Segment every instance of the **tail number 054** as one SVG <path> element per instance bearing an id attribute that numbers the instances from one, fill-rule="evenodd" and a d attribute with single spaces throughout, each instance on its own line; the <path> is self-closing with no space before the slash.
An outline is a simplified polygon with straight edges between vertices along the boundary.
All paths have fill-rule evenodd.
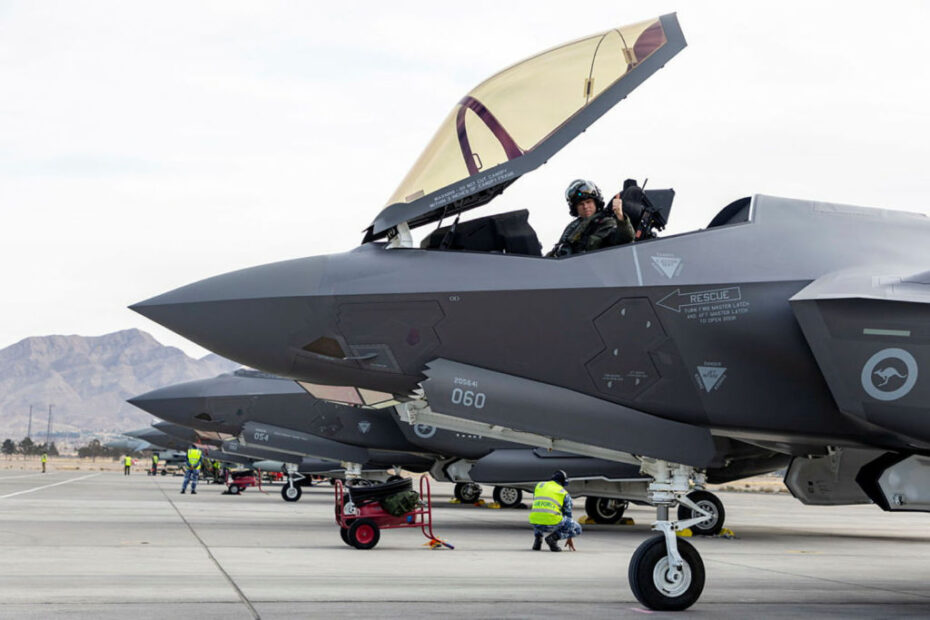
<path id="1" fill-rule="evenodd" d="M 460 404 L 469 407 L 473 407 L 477 409 L 482 409 L 485 405 L 486 397 L 484 393 L 478 392 L 477 393 L 470 390 L 464 390 L 460 388 L 454 388 L 451 397 L 452 404 Z"/>

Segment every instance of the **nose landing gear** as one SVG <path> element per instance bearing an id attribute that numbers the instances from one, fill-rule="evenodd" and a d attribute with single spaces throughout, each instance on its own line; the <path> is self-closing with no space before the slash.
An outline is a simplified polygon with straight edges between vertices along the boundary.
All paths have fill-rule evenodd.
<path id="1" fill-rule="evenodd" d="M 702 502 L 707 497 L 698 497 L 698 503 L 689 497 L 692 480 L 699 477 L 692 467 L 674 464 L 659 460 L 643 459 L 643 471 L 654 479 L 648 488 L 648 500 L 657 508 L 657 518 L 652 527 L 661 534 L 648 539 L 636 550 L 630 562 L 628 575 L 631 589 L 639 602 L 652 610 L 677 611 L 688 608 L 696 602 L 702 593 L 705 581 L 705 569 L 697 550 L 689 543 L 675 535 L 679 531 L 718 520 L 722 526 L 722 506 L 719 514 L 706 509 Z M 688 519 L 669 520 L 669 510 L 678 505 L 688 510 L 693 516 Z"/>

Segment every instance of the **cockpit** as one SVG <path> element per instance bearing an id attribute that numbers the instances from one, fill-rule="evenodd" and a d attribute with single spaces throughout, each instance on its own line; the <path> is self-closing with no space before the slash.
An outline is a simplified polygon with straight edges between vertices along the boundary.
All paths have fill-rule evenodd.
<path id="1" fill-rule="evenodd" d="M 440 125 L 430 142 L 367 230 L 362 243 L 387 239 L 389 247 L 413 247 L 412 229 L 432 223 L 439 225 L 421 241 L 421 249 L 462 250 L 533 256 L 542 255 L 542 245 L 524 209 L 460 222 L 460 214 L 490 202 L 521 176 L 537 168 L 628 95 L 687 45 L 674 14 L 666 16 L 612 29 L 549 49 L 508 67 L 480 83 L 458 101 Z M 645 208 L 630 217 L 640 229 L 636 239 L 648 239 L 668 221 L 675 191 L 668 189 L 651 189 L 643 191 Z"/>

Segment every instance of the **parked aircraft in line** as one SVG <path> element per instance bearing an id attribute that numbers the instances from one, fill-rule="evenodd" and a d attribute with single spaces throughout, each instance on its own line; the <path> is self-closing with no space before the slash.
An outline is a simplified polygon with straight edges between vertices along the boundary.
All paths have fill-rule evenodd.
<path id="1" fill-rule="evenodd" d="M 675 15 L 611 30 L 549 50 L 496 74 L 461 99 L 406 178 L 368 228 L 362 246 L 345 253 L 294 260 L 237 271 L 177 289 L 134 306 L 137 311 L 227 358 L 300 381 L 315 396 L 362 406 L 398 403 L 408 421 L 638 464 L 652 480 L 647 499 L 657 507 L 656 536 L 644 542 L 631 559 L 628 576 L 636 598 L 652 609 L 684 609 L 700 598 L 705 570 L 697 549 L 674 532 L 712 517 L 686 498 L 692 486 L 748 448 L 792 458 L 785 482 L 799 500 L 813 504 L 874 503 L 886 511 L 930 510 L 930 382 L 926 368 L 930 361 L 930 224 L 924 215 L 760 195 L 739 199 L 724 207 L 703 230 L 665 237 L 655 235 L 670 214 L 673 191 L 652 190 L 628 212 L 640 235 L 636 243 L 553 259 L 540 257 L 540 245 L 523 211 L 460 222 L 459 214 L 486 203 L 525 173 L 539 166 L 686 46 Z M 412 247 L 411 229 L 438 221 L 420 248 Z M 698 516 L 675 519 L 670 510 L 684 504 Z"/>

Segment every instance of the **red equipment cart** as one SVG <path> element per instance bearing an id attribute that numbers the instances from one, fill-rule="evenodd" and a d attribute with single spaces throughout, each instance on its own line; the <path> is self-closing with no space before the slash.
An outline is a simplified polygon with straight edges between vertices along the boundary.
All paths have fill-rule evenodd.
<path id="1" fill-rule="evenodd" d="M 415 509 L 400 516 L 394 516 L 384 510 L 378 501 L 374 501 L 357 505 L 346 501 L 346 485 L 340 480 L 335 480 L 335 516 L 342 540 L 348 545 L 360 549 L 370 549 L 376 546 L 380 539 L 380 530 L 385 529 L 419 527 L 428 540 L 426 544 L 432 548 L 445 547 L 453 550 L 453 546 L 435 536 L 432 530 L 432 510 L 430 484 L 428 476 L 421 476 L 419 484 L 420 501 Z"/>
<path id="2" fill-rule="evenodd" d="M 250 487 L 257 486 L 261 491 L 261 473 L 259 470 L 258 474 L 251 470 L 244 470 L 240 471 L 231 471 L 227 472 L 226 486 L 228 494 L 238 495 L 244 490 Z"/>

